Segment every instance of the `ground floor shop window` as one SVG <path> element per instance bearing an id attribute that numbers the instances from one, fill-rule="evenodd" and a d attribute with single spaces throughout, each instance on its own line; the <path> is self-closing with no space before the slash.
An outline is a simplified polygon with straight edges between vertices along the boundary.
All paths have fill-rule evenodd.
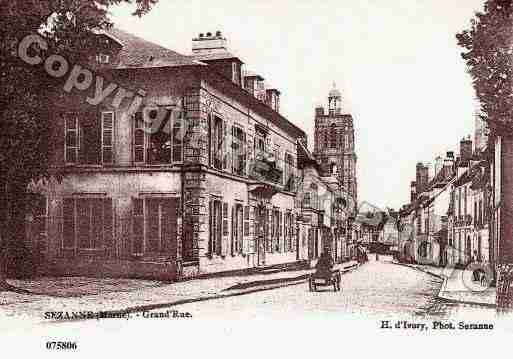
<path id="1" fill-rule="evenodd" d="M 132 250 L 133 254 L 156 253 L 169 253 L 172 248 L 176 248 L 177 232 L 177 217 L 179 202 L 178 198 L 136 198 L 133 202 L 133 227 Z"/>
<path id="2" fill-rule="evenodd" d="M 113 238 L 113 210 L 111 198 L 65 198 L 63 202 L 63 247 L 69 249 L 79 248 L 80 249 L 101 249 L 111 246 Z"/>
<path id="3" fill-rule="evenodd" d="M 308 231 L 308 247 L 309 257 L 310 259 L 314 259 L 318 258 L 318 240 L 317 229 L 315 228 L 310 228 Z"/>
<path id="4" fill-rule="evenodd" d="M 272 211 L 272 246 L 271 251 L 276 252 L 280 252 L 281 250 L 281 239 L 282 231 L 281 224 L 282 220 L 280 211 L 276 209 Z"/>

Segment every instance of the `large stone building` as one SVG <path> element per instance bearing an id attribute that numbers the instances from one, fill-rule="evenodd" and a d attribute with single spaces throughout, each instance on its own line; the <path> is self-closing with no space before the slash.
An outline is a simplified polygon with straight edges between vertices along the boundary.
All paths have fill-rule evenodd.
<path id="1" fill-rule="evenodd" d="M 306 159 L 306 134 L 279 113 L 279 90 L 265 87 L 262 76 L 244 71 L 242 60 L 227 50 L 227 42 L 220 32 L 203 34 L 194 39 L 192 56 L 183 55 L 116 29 L 98 35 L 98 46 L 92 49 L 89 66 L 103 82 L 95 87 L 55 91 L 53 117 L 54 145 L 51 166 L 62 175 L 62 180 L 33 185 L 32 190 L 40 194 L 29 217 L 29 240 L 42 252 L 52 273 L 71 275 L 130 276 L 175 279 L 208 273 L 316 259 L 323 246 L 334 248 L 337 260 L 347 257 L 341 236 L 335 236 L 334 226 L 343 222 L 343 214 L 331 205 L 335 196 Z M 311 198 L 328 198 L 327 204 L 298 198 L 299 194 L 307 190 Z M 102 101 L 94 102 L 98 88 L 107 94 Z M 132 108 L 134 93 L 141 99 L 140 107 Z"/>
<path id="2" fill-rule="evenodd" d="M 315 112 L 314 147 L 314 155 L 320 163 L 322 171 L 324 175 L 334 175 L 339 178 L 343 186 L 357 203 L 357 185 L 356 168 L 357 158 L 355 150 L 355 138 L 354 123 L 352 115 L 342 111 L 342 97 L 340 92 L 334 85 L 328 96 L 328 111 L 326 112 L 323 106 L 316 107 Z"/>

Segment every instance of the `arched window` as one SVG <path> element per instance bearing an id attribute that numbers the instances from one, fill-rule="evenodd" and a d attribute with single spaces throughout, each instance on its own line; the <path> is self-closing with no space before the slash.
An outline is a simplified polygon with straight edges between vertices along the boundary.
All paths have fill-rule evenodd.
<path id="1" fill-rule="evenodd" d="M 336 164 L 335 163 L 331 163 L 330 168 L 330 174 L 333 174 L 334 175 L 338 173 L 338 169 Z"/>
<path id="2" fill-rule="evenodd" d="M 330 147 L 333 148 L 337 148 L 337 132 L 336 125 L 334 124 L 332 124 L 330 130 Z"/>

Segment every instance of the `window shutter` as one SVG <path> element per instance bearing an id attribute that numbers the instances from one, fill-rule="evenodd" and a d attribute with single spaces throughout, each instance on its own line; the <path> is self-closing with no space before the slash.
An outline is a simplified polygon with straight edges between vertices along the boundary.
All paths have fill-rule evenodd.
<path id="1" fill-rule="evenodd" d="M 267 210 L 267 214 L 266 212 L 267 218 L 267 248 L 268 252 L 272 252 L 272 237 L 271 233 L 272 221 L 272 210 Z"/>
<path id="2" fill-rule="evenodd" d="M 143 199 L 135 198 L 133 199 L 132 222 L 133 226 L 132 235 L 132 254 L 142 254 L 144 251 L 144 203 Z"/>
<path id="3" fill-rule="evenodd" d="M 280 210 L 278 213 L 278 251 L 281 252 L 284 250 L 283 242 L 282 238 L 282 228 L 283 220 L 282 213 Z"/>
<path id="4" fill-rule="evenodd" d="M 236 136 L 236 127 L 232 125 L 231 130 L 231 134 L 229 146 L 230 146 L 232 161 L 232 166 L 230 166 L 230 172 L 234 173 L 238 173 L 237 164 L 238 162 L 236 158 L 237 154 L 235 150 L 233 149 L 239 146 L 238 140 Z"/>
<path id="5" fill-rule="evenodd" d="M 295 240 L 296 234 L 295 215 L 293 214 L 291 214 L 290 226 L 289 233 L 290 231 L 289 235 L 290 249 L 291 251 L 295 251 Z"/>
<path id="6" fill-rule="evenodd" d="M 246 161 L 246 165 L 245 172 L 248 176 L 251 175 L 251 169 L 252 171 L 251 165 L 254 161 L 253 160 L 253 153 L 254 147 L 253 149 L 254 138 L 248 133 L 246 137 L 246 157 L 245 155 Z"/>
<path id="7" fill-rule="evenodd" d="M 213 255 L 214 251 L 215 228 L 214 227 L 214 215 L 213 211 L 214 207 L 213 202 L 211 199 L 209 202 L 209 234 L 208 253 L 209 255 Z"/>
<path id="8" fill-rule="evenodd" d="M 250 224 L 250 220 L 249 222 L 250 215 L 249 210 L 250 212 L 250 207 L 248 206 L 244 206 L 243 209 L 243 247 L 242 245 L 243 254 L 250 252 L 249 244 L 250 238 L 249 239 Z"/>
<path id="9" fill-rule="evenodd" d="M 162 208 L 161 225 L 161 229 L 162 237 L 161 236 L 162 251 L 166 254 L 170 254 L 174 259 L 175 255 L 172 251 L 176 249 L 177 229 L 177 209 L 178 203 L 177 199 L 164 199 L 161 203 Z"/>
<path id="10" fill-rule="evenodd" d="M 228 136 L 227 130 L 227 126 L 226 121 L 222 121 L 222 130 L 221 128 L 222 134 L 221 154 L 220 158 L 221 162 L 221 169 L 225 170 L 227 167 L 226 155 L 227 153 L 227 141 L 228 143 L 227 134 Z"/>
<path id="11" fill-rule="evenodd" d="M 244 214 L 243 212 L 244 217 L 243 222 L 244 222 L 244 226 L 243 233 L 244 237 L 249 237 L 250 233 L 250 207 L 248 206 L 244 206 Z"/>
<path id="12" fill-rule="evenodd" d="M 172 138 L 173 143 L 172 152 L 172 162 L 182 162 L 183 158 L 183 141 L 185 133 L 184 123 L 182 123 L 183 119 L 182 117 L 178 117 L 173 119 Z M 173 116 L 172 111 L 168 111 L 170 112 L 169 116 Z"/>
<path id="13" fill-rule="evenodd" d="M 146 155 L 145 151 L 146 145 L 145 146 L 146 139 L 145 128 L 145 124 L 143 118 L 143 112 L 136 112 L 133 117 L 134 125 L 134 163 L 144 163 Z"/>
<path id="14" fill-rule="evenodd" d="M 63 224 L 62 222 L 63 230 L 63 248 L 75 248 L 76 229 L 75 226 L 75 206 L 74 199 L 68 198 L 63 199 Z"/>
<path id="15" fill-rule="evenodd" d="M 116 253 L 116 249 L 114 243 L 114 237 L 113 230 L 114 232 L 113 207 L 113 202 L 112 198 L 104 198 L 103 201 L 103 236 L 104 244 L 107 249 L 109 257 L 115 257 Z"/>
<path id="16" fill-rule="evenodd" d="M 222 204 L 222 237 L 221 250 L 221 254 L 222 256 L 226 256 L 228 251 L 229 244 L 228 243 L 229 232 L 228 207 L 228 203 L 224 202 Z"/>
<path id="17" fill-rule="evenodd" d="M 222 155 L 222 169 L 225 170 L 231 168 L 231 164 L 230 157 L 231 152 L 229 148 L 230 143 L 228 133 L 229 133 L 228 129 L 228 125 L 226 121 L 223 121 L 223 134 Z"/>
<path id="18" fill-rule="evenodd" d="M 231 224 L 230 251 L 232 256 L 234 256 L 236 252 L 236 239 L 237 241 L 236 234 L 237 229 L 236 226 L 236 222 L 235 218 L 236 214 L 235 210 L 235 206 L 232 206 L 231 213 Z"/>
<path id="19" fill-rule="evenodd" d="M 289 250 L 289 246 L 288 241 L 289 243 L 288 228 L 288 224 L 290 220 L 290 213 L 286 212 L 284 216 L 283 230 L 283 234 L 284 250 L 285 252 Z"/>
<path id="20" fill-rule="evenodd" d="M 114 112 L 101 112 L 102 137 L 102 160 L 103 164 L 113 164 L 113 152 L 114 130 Z"/>
<path id="21" fill-rule="evenodd" d="M 246 133 L 244 132 L 242 133 L 243 139 L 242 137 L 243 142 L 240 144 L 240 148 L 241 154 L 240 153 L 241 161 L 241 165 L 242 173 L 245 177 L 247 174 L 247 156 L 248 156 L 247 152 Z"/>
<path id="22" fill-rule="evenodd" d="M 65 139 L 65 163 L 70 164 L 74 164 L 78 162 L 78 150 L 80 141 L 79 138 L 79 133 L 78 120 L 75 114 L 68 113 L 64 115 Z"/>
<path id="23" fill-rule="evenodd" d="M 209 158 L 210 162 L 209 164 L 210 166 L 214 166 L 217 147 L 217 145 L 215 137 L 215 124 L 213 116 L 209 116 L 209 126 L 210 140 L 209 147 L 210 151 L 209 154 L 210 154 Z"/>

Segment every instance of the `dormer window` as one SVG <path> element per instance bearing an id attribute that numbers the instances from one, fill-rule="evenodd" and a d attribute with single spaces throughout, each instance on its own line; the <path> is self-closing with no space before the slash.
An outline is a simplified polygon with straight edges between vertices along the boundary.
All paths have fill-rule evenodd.
<path id="1" fill-rule="evenodd" d="M 109 64 L 110 62 L 110 55 L 101 53 L 99 54 L 98 54 L 96 58 L 98 63 L 101 64 Z"/>

